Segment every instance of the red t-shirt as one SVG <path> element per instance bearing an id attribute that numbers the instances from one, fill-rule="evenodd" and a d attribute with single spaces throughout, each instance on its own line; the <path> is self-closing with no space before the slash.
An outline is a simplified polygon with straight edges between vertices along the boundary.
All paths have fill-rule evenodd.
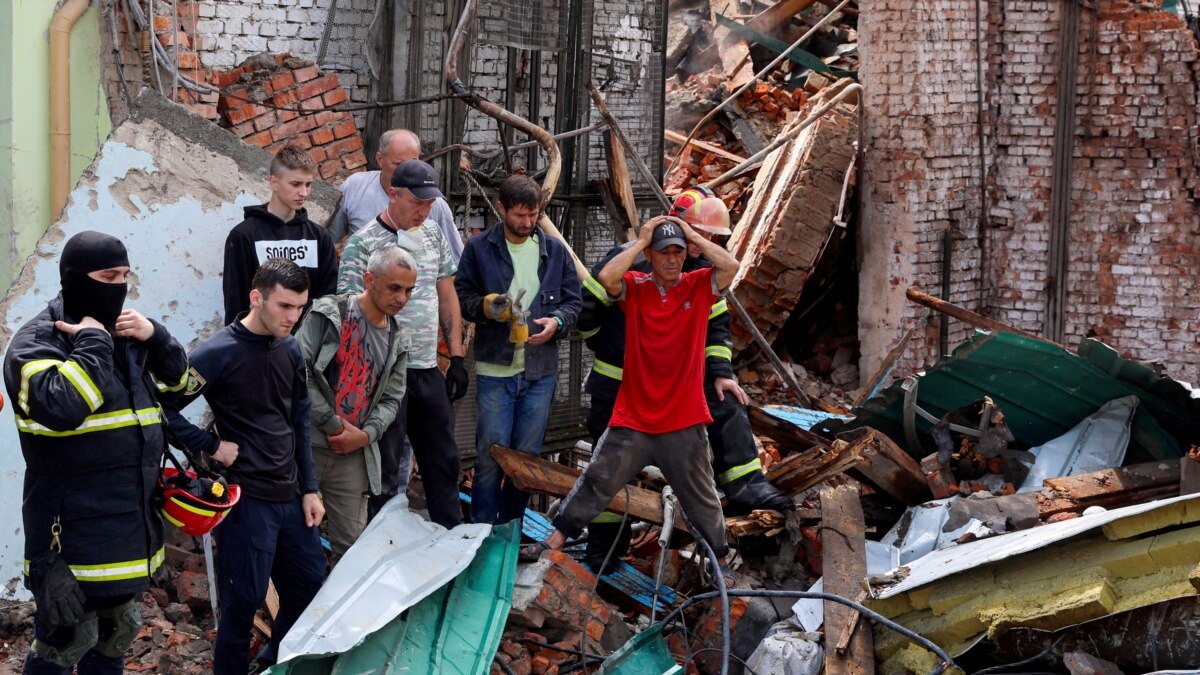
<path id="1" fill-rule="evenodd" d="M 686 272 L 674 287 L 661 290 L 648 273 L 629 271 L 624 274 L 625 294 L 621 302 L 626 322 L 624 373 L 609 426 L 629 428 L 646 433 L 661 434 L 712 422 L 703 389 L 705 361 L 704 356 L 709 310 L 717 297 L 713 292 L 713 267 Z"/>

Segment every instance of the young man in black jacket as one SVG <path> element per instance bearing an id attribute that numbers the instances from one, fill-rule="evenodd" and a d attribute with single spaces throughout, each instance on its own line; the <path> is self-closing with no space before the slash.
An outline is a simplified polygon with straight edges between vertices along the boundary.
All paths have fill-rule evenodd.
<path id="1" fill-rule="evenodd" d="M 299 266 L 285 259 L 268 259 L 254 275 L 248 314 L 205 340 L 191 352 L 187 389 L 181 403 L 165 410 L 175 436 L 192 450 L 205 452 L 225 467 L 227 478 L 242 487 L 242 499 L 213 533 L 218 545 L 216 568 L 221 613 L 214 652 L 214 672 L 219 675 L 246 673 L 253 616 L 266 597 L 269 580 L 274 580 L 281 604 L 273 626 L 271 654 L 322 585 L 326 564 L 317 529 L 324 515 L 311 452 L 310 402 L 306 382 L 306 367 L 297 341 L 290 335 L 307 302 L 309 278 Z M 202 394 L 215 414 L 216 434 L 198 428 L 179 413 L 183 406 Z"/>
<path id="2" fill-rule="evenodd" d="M 271 258 L 286 258 L 305 270 L 309 278 L 309 306 L 315 298 L 334 293 L 337 285 L 338 261 L 333 239 L 327 229 L 310 221 L 304 205 L 316 175 L 316 167 L 307 152 L 293 145 L 286 145 L 277 152 L 271 161 L 269 182 L 272 194 L 269 203 L 244 208 L 245 219 L 231 230 L 225 243 L 223 285 L 225 324 L 230 324 L 250 308 L 248 301 L 252 278 L 259 266 Z"/>

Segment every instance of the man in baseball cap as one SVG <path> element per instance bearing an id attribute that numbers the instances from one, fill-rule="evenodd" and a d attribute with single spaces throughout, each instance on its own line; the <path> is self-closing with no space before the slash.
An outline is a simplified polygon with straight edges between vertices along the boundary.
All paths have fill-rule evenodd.
<path id="1" fill-rule="evenodd" d="M 400 163 L 396 168 L 391 179 L 391 187 L 407 189 L 417 199 L 423 201 L 431 201 L 438 198 L 444 198 L 438 187 L 438 177 L 433 167 L 427 163 L 418 159 L 413 159 Z"/>

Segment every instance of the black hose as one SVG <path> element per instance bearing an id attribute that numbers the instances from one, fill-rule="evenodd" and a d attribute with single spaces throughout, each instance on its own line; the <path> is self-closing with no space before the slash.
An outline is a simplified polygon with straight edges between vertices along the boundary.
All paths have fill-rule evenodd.
<path id="1" fill-rule="evenodd" d="M 695 595 L 682 603 L 663 618 L 660 623 L 665 624 L 678 616 L 687 608 L 696 603 L 726 595 L 736 597 L 796 598 L 829 600 L 850 607 L 866 617 L 900 634 L 916 644 L 935 654 L 943 662 L 930 675 L 939 675 L 949 667 L 958 667 L 949 655 L 940 647 L 928 639 L 883 616 L 853 600 L 828 593 L 803 591 L 752 589 L 728 589 L 725 594 L 715 591 Z"/>
<path id="2" fill-rule="evenodd" d="M 497 664 L 506 675 L 516 675 L 512 668 L 503 660 L 500 657 L 498 653 L 494 657 L 493 662 Z"/>
<path id="3" fill-rule="evenodd" d="M 686 671 L 687 667 L 694 659 L 698 655 L 706 652 L 719 651 L 719 648 L 710 647 L 706 647 L 689 653 L 683 665 Z M 744 659 L 730 653 L 729 656 L 740 663 L 743 667 L 746 673 L 750 675 L 758 675 L 748 664 Z"/>

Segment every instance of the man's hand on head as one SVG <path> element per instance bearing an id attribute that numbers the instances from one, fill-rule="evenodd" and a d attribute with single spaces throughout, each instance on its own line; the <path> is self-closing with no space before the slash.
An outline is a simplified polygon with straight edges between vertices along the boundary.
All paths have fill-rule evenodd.
<path id="1" fill-rule="evenodd" d="M 79 331 L 88 328 L 93 328 L 108 332 L 104 326 L 97 320 L 89 316 L 85 316 L 76 324 L 70 324 L 60 320 L 56 321 L 54 325 L 56 329 L 68 335 L 72 336 L 76 335 Z"/>
<path id="2" fill-rule="evenodd" d="M 647 247 L 650 245 L 654 232 L 658 225 L 667 220 L 668 216 L 657 216 L 647 221 L 642 225 L 638 235 L 638 242 Z"/>
<path id="3" fill-rule="evenodd" d="M 147 319 L 137 311 L 132 309 L 123 309 L 118 317 L 115 325 L 117 337 L 125 337 L 144 342 L 152 337 L 155 331 L 154 324 Z"/>
<path id="4" fill-rule="evenodd" d="M 683 234 L 686 242 L 698 246 L 700 242 L 708 240 L 700 236 L 692 226 L 683 219 L 675 216 L 666 216 L 665 218 L 679 227 Z"/>

